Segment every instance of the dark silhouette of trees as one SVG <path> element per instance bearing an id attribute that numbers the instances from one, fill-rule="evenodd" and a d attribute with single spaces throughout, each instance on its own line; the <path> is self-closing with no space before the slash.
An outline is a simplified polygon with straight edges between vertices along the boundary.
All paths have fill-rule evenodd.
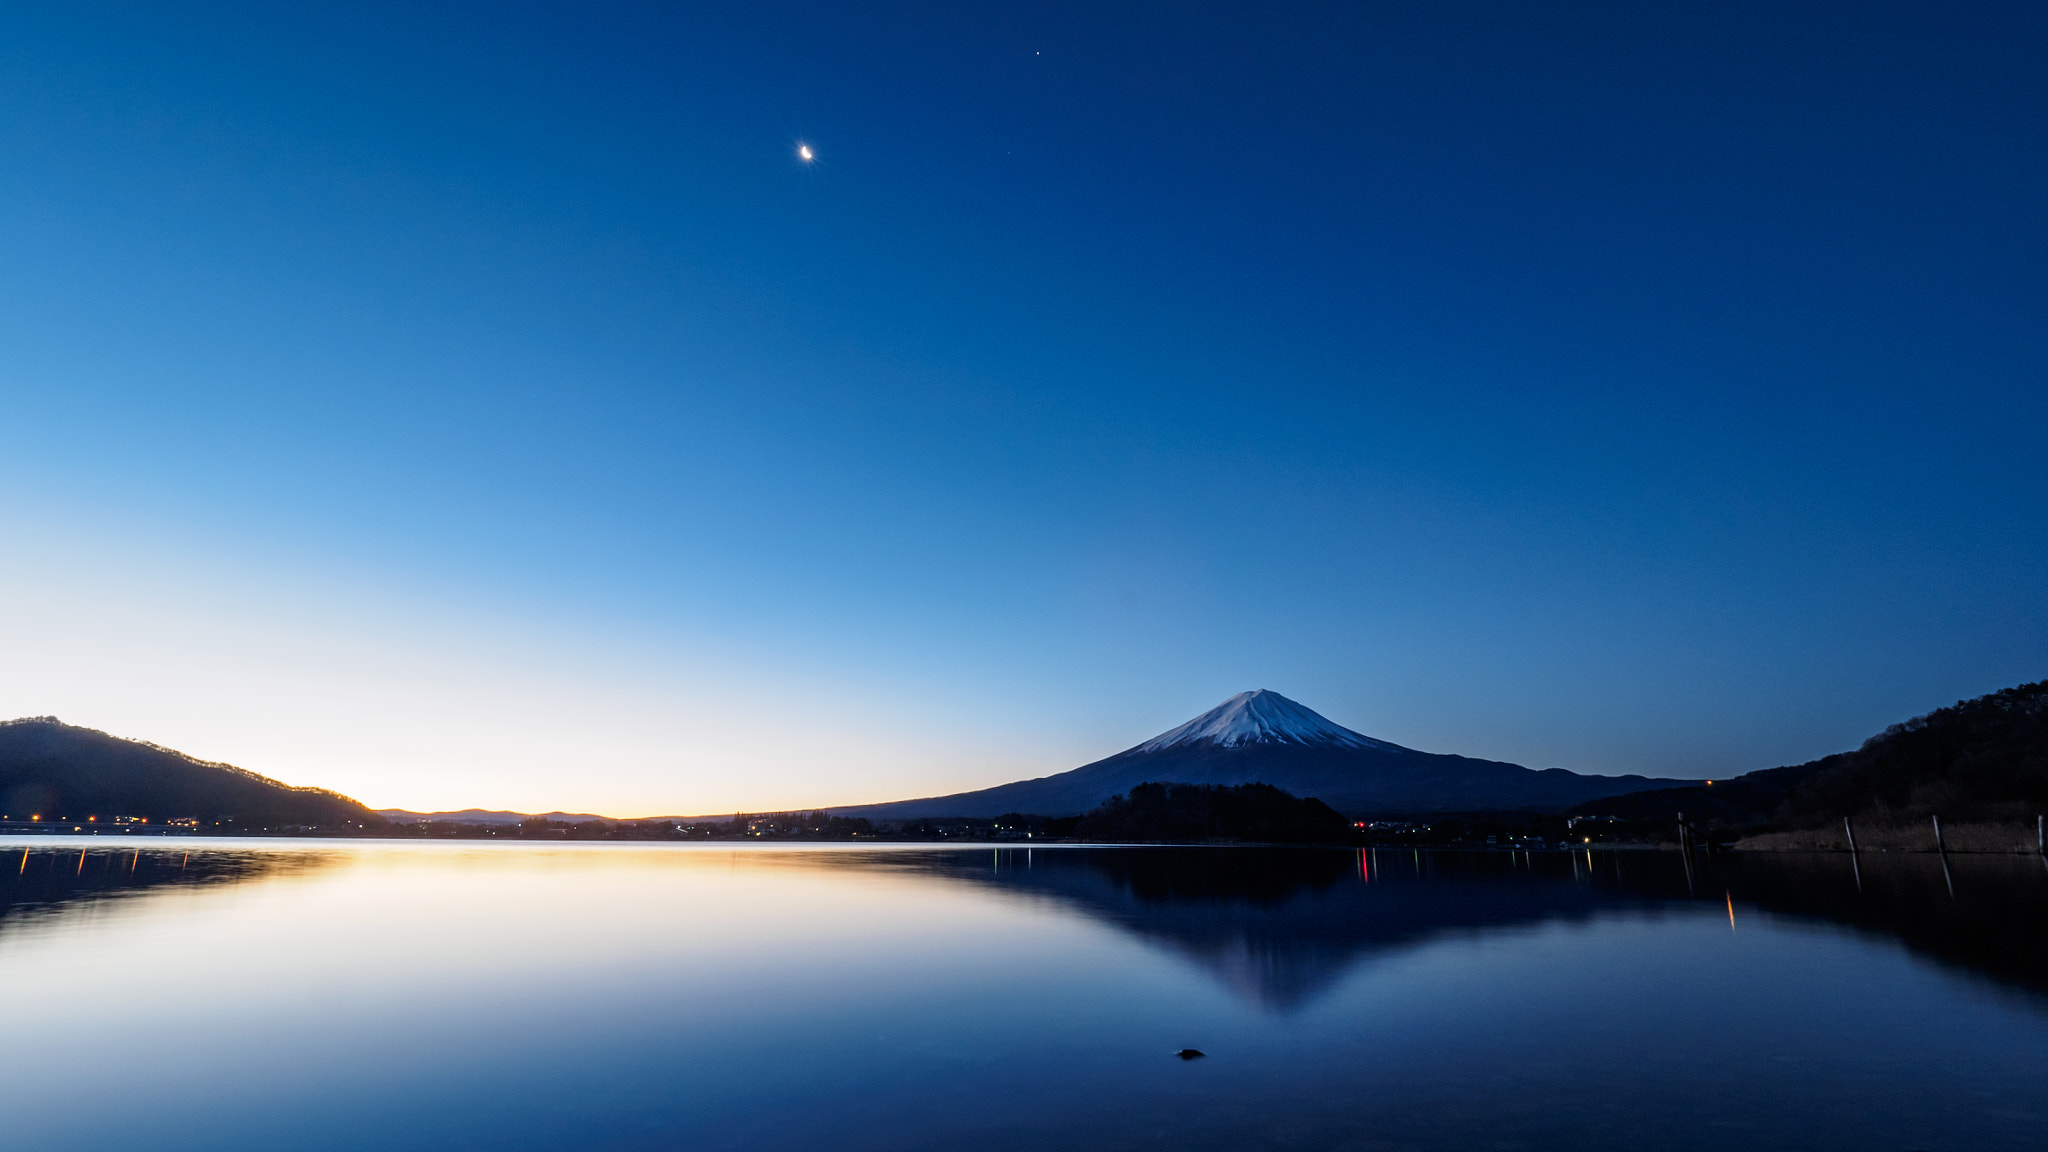
<path id="1" fill-rule="evenodd" d="M 1856 749 L 1802 764 L 1762 770 L 1693 787 L 1653 790 L 1579 804 L 1572 814 L 1616 816 L 1644 830 L 1669 834 L 1674 813 L 1683 811 L 1690 820 L 1733 831 L 1802 830 L 1836 826 L 1845 817 L 1877 825 L 1923 822 L 1932 814 L 1947 820 L 2032 824 L 2037 813 L 2048 811 L 2048 682 L 2040 680 L 1964 701 L 1891 726 Z"/>
<path id="2" fill-rule="evenodd" d="M 1076 833 L 1084 839 L 1149 842 L 1190 842 L 1228 840 L 1280 843 L 1349 843 L 1354 837 L 1350 822 L 1317 798 L 1298 798 L 1278 788 L 1258 783 L 1230 786 L 1162 783 L 1145 783 L 1107 801 L 1081 819 Z"/>
<path id="3" fill-rule="evenodd" d="M 205 830 L 231 832 L 296 831 L 359 832 L 383 828 L 384 818 L 350 798 L 324 789 L 292 786 L 231 765 L 203 761 L 169 749 L 62 723 L 52 716 L 0 722 L 0 815 L 22 819 L 40 815 L 46 822 L 65 817 L 76 824 L 96 815 L 98 824 L 123 816 L 149 819 L 155 826 L 178 818 L 196 818 Z"/>

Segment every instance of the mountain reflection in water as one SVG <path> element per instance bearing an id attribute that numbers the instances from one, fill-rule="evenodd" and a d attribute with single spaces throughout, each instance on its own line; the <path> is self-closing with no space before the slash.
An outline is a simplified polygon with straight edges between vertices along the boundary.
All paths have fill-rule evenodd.
<path id="1" fill-rule="evenodd" d="M 1075 911 L 1199 967 L 1242 998 L 1277 1014 L 1304 1010 L 1362 964 L 1452 935 L 1493 933 L 1617 914 L 1647 915 L 1726 908 L 1734 931 L 1756 913 L 1841 927 L 1897 941 L 1915 953 L 2035 996 L 2048 996 L 2048 863 L 2035 857 L 1865 853 L 1854 863 L 1843 853 L 1747 853 L 1700 860 L 1690 877 L 1678 854 L 1652 851 L 1486 852 L 1198 847 L 888 848 L 820 851 L 749 846 L 742 856 L 753 866 L 921 877 Z M 358 859 L 365 842 L 89 843 L 53 838 L 0 855 L 0 937 L 119 907 L 149 894 L 307 876 Z"/>
<path id="2" fill-rule="evenodd" d="M 1224 848 L 587 844 L 35 837 L 0 843 L 0 1009 L 34 1051 L 0 1082 L 8 1148 L 101 1152 L 288 1146 L 313 1152 L 706 1148 L 899 1150 L 1525 1148 L 2000 1148 L 2033 1146 L 2047 1121 L 2048 868 L 2028 857 L 1866 856 L 1767 854 L 1697 862 L 1663 852 L 1416 852 Z"/>
<path id="3" fill-rule="evenodd" d="M 933 852 L 859 861 L 862 866 L 916 871 L 1069 907 L 1192 961 L 1239 994 L 1271 1011 L 1294 1012 L 1312 1003 L 1361 963 L 1455 933 L 1483 933 L 1619 913 L 1649 914 L 1726 907 L 1736 931 L 1743 916 L 1761 913 L 1837 925 L 1895 939 L 1917 953 L 2035 994 L 2048 994 L 2048 862 L 2025 856 L 1951 856 L 1946 867 L 1936 855 L 1865 853 L 1853 867 L 1846 853 L 1732 853 L 1698 862 L 1690 881 L 1681 856 L 1656 851 L 1448 852 L 1258 848 L 1001 848 L 982 853 Z"/>

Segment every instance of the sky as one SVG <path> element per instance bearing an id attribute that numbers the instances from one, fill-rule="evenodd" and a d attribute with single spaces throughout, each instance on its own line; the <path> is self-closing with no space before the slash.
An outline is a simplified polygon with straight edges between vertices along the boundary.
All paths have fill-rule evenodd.
<path id="1" fill-rule="evenodd" d="M 1052 774 L 1131 746 L 1247 688 L 1274 689 L 1353 729 L 1412 747 L 1590 772 L 1719 777 L 1849 749 L 1890 722 L 2048 673 L 2048 324 L 2048 9 L 2023 4 L 1601 3 L 462 4 L 126 5 L 74 0 L 0 10 L 0 715 L 49 715 L 391 807 L 698 813 L 882 801 Z"/>

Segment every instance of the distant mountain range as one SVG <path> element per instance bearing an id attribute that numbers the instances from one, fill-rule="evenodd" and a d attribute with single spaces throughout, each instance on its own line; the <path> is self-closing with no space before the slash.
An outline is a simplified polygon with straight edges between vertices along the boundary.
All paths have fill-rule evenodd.
<path id="1" fill-rule="evenodd" d="M 155 822 L 184 818 L 196 819 L 204 827 L 238 831 L 293 827 L 351 830 L 383 826 L 384 819 L 352 799 L 324 789 L 292 786 L 231 765 L 204 761 L 167 748 L 62 723 L 56 717 L 44 716 L 0 722 L 0 818 L 27 820 L 110 821 L 118 817 L 143 817 Z"/>
<path id="2" fill-rule="evenodd" d="M 1981 820 L 2025 821 L 2048 806 L 2048 680 L 1998 692 L 1895 725 L 1854 752 L 1713 782 L 1588 774 L 1412 750 L 1352 731 L 1273 691 L 1248 691 L 1149 741 L 1068 772 L 952 795 L 829 809 L 830 813 L 879 819 L 990 818 L 1012 812 L 1060 818 L 1085 813 L 1142 783 L 1221 785 L 1267 784 L 1354 816 L 1499 811 L 1558 811 L 1597 802 L 1601 813 L 1626 815 L 1639 809 L 1662 820 L 1676 809 L 1732 826 L 1816 827 L 1850 814 L 1863 819 L 1924 819 L 1927 813 Z M 295 828 L 362 832 L 394 822 L 518 823 L 530 814 L 480 809 L 427 813 L 393 809 L 377 812 L 328 789 L 290 786 L 250 771 L 41 716 L 0 722 L 0 819 L 191 818 L 219 832 Z M 610 818 L 552 811 L 545 818 L 571 823 Z"/>
<path id="3" fill-rule="evenodd" d="M 1354 732 L 1277 693 L 1259 689 L 1242 693 L 1188 722 L 1118 754 L 1060 774 L 952 795 L 833 809 L 833 813 L 888 819 L 927 817 L 987 818 L 1012 812 L 1056 816 L 1083 813 L 1143 782 L 1166 782 L 1225 785 L 1265 783 L 1302 797 L 1313 797 L 1348 815 L 1457 811 L 1547 810 L 1648 789 L 1681 787 L 1699 782 L 1644 777 L 1582 775 L 1561 769 L 1536 770 L 1509 763 L 1417 751 Z"/>
<path id="4" fill-rule="evenodd" d="M 400 809 L 377 809 L 377 814 L 393 822 L 408 823 L 422 823 L 441 822 L 471 825 L 516 825 L 524 821 L 536 818 L 569 823 L 579 823 L 597 820 L 609 821 L 617 818 L 584 813 L 570 813 L 558 811 L 543 813 L 524 813 L 506 810 L 490 810 L 471 808 L 451 811 L 422 812 Z"/>

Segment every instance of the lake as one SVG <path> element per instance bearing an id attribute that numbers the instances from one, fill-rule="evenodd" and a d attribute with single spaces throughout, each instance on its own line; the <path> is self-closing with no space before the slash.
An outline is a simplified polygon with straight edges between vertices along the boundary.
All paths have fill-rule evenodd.
<path id="1" fill-rule="evenodd" d="M 7 1149 L 1593 1149 L 2016 1149 L 2048 1146 L 2048 866 L 2035 857 L 1817 854 L 1729 855 L 1696 867 L 1659 852 L 1434 853 L 1288 849 L 431 843 L 33 837 L 0 840 L 0 981 L 10 1042 L 0 1083 L 0 1127 Z"/>

